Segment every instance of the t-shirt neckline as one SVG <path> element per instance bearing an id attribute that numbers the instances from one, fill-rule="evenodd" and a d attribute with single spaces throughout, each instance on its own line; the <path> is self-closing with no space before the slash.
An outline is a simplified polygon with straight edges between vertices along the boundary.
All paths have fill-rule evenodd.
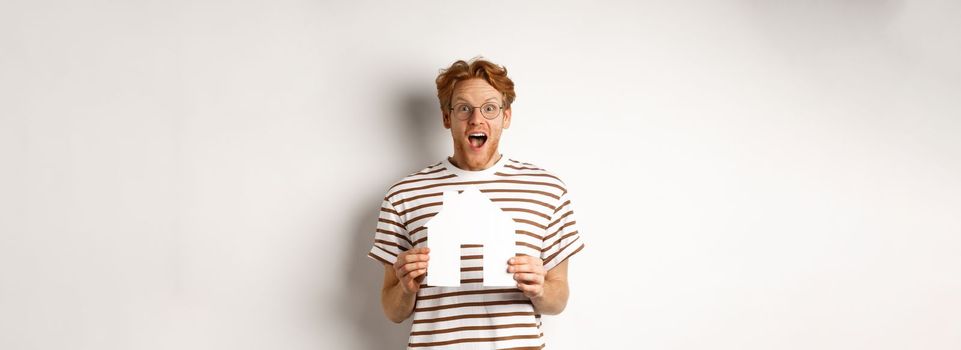
<path id="1" fill-rule="evenodd" d="M 468 180 L 479 179 L 492 176 L 497 171 L 504 166 L 508 159 L 505 154 L 500 154 L 501 158 L 494 164 L 488 168 L 483 170 L 474 171 L 462 169 L 457 167 L 450 162 L 450 157 L 445 157 L 443 161 L 445 167 L 450 172 L 461 178 Z"/>

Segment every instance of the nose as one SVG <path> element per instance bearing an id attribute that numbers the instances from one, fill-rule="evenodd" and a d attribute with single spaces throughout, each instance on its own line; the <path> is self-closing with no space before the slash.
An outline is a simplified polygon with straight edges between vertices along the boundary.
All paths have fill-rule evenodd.
<path id="1" fill-rule="evenodd" d="M 485 118 L 481 112 L 481 108 L 474 108 L 471 112 L 471 113 L 467 121 L 471 125 L 480 125 L 485 119 Z"/>

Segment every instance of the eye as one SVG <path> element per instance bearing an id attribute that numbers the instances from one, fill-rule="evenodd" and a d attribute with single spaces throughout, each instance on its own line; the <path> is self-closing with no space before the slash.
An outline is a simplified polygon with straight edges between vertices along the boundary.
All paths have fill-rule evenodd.
<path id="1" fill-rule="evenodd" d="M 483 110 L 486 112 L 493 112 L 497 110 L 497 106 L 496 105 L 492 103 L 488 103 L 483 106 Z"/>
<path id="2" fill-rule="evenodd" d="M 459 104 L 455 106 L 455 111 L 460 112 L 469 112 L 470 110 L 470 109 L 467 105 L 463 104 Z"/>

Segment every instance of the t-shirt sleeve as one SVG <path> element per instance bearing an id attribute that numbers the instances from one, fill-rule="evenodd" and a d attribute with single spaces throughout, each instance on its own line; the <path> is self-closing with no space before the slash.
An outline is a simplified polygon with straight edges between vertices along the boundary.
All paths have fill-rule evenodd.
<path id="1" fill-rule="evenodd" d="M 567 192 L 560 197 L 559 204 L 551 217 L 551 221 L 546 230 L 547 234 L 544 238 L 541 256 L 545 269 L 549 271 L 554 267 L 558 265 L 568 258 L 579 252 L 585 246 L 578 231 L 577 224 L 575 219 L 573 205 Z"/>
<path id="2" fill-rule="evenodd" d="M 400 253 L 410 249 L 413 245 L 410 239 L 407 231 L 398 212 L 394 209 L 393 205 L 385 198 L 381 206 L 376 230 L 374 236 L 374 240 L 373 244 L 367 256 L 388 265 L 393 265 Z"/>

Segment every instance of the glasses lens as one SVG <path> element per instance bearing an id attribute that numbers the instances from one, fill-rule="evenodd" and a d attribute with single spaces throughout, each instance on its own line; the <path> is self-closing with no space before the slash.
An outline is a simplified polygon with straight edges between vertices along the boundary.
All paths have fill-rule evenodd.
<path id="1" fill-rule="evenodd" d="M 467 119 L 471 113 L 473 109 L 469 106 L 465 104 L 458 104 L 454 106 L 453 111 L 454 115 L 459 119 Z"/>
<path id="2" fill-rule="evenodd" d="M 481 106 L 482 113 L 487 119 L 491 119 L 495 118 L 498 114 L 499 110 L 499 106 L 493 103 L 487 103 Z"/>

